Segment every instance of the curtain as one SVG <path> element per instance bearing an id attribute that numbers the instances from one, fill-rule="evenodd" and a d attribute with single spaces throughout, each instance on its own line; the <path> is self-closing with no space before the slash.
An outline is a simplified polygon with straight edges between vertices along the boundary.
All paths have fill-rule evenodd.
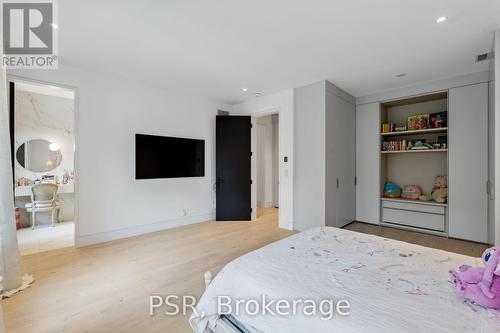
<path id="1" fill-rule="evenodd" d="M 12 173 L 9 123 L 8 102 L 6 72 L 0 63 L 0 275 L 3 279 L 3 296 L 6 297 L 10 296 L 14 293 L 27 287 L 33 281 L 31 276 L 23 276 L 23 270 L 17 240 L 17 236 L 15 224 L 15 218 L 13 192 L 13 177 Z"/>

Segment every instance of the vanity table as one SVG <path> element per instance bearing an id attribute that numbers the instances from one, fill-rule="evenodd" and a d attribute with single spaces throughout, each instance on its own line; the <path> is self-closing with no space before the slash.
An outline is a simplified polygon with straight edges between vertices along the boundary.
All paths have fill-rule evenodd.
<path id="1" fill-rule="evenodd" d="M 26 196 L 31 197 L 32 192 L 31 191 L 31 186 L 17 186 L 19 187 L 15 187 L 15 197 L 17 198 Z M 58 187 L 58 194 L 73 193 L 74 193 L 74 184 L 59 184 Z"/>

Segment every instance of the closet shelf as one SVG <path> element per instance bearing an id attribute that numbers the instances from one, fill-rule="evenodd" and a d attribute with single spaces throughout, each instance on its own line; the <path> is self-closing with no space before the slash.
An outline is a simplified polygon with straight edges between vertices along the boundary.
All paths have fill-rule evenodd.
<path id="1" fill-rule="evenodd" d="M 397 198 L 381 198 L 381 201 L 397 202 L 408 203 L 424 205 L 437 206 L 446 207 L 449 205 L 446 203 L 439 203 L 432 200 L 428 201 L 413 200 Z"/>
<path id="2" fill-rule="evenodd" d="M 416 135 L 425 134 L 442 133 L 446 133 L 448 129 L 448 127 L 443 127 L 441 128 L 432 128 L 428 129 L 414 130 L 402 131 L 394 132 L 380 133 L 381 136 L 403 136 Z"/>
<path id="3" fill-rule="evenodd" d="M 420 150 L 404 150 L 386 151 L 381 151 L 382 154 L 386 154 L 405 153 L 431 153 L 446 152 L 449 150 L 447 149 L 422 149 Z"/>

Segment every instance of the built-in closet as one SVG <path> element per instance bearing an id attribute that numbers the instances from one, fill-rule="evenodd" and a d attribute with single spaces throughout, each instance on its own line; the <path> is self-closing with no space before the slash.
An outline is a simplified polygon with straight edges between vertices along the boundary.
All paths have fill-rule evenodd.
<path id="1" fill-rule="evenodd" d="M 341 227 L 353 221 L 355 217 L 355 98 L 326 80 L 317 83 L 295 89 L 295 121 L 294 137 L 295 155 L 300 157 L 295 160 L 294 171 L 294 228 L 300 230 L 305 230 L 312 227 L 323 226 Z"/>
<path id="2" fill-rule="evenodd" d="M 364 222 L 486 243 L 488 239 L 488 82 L 474 82 L 432 91 L 375 101 L 361 100 L 356 109 L 356 220 Z M 424 197 L 413 200 L 398 198 L 390 198 L 384 195 L 384 187 L 388 181 L 401 188 L 405 185 L 418 185 Z M 446 202 L 435 202 L 431 196 L 436 176 L 446 176 L 448 180 L 448 198 Z"/>

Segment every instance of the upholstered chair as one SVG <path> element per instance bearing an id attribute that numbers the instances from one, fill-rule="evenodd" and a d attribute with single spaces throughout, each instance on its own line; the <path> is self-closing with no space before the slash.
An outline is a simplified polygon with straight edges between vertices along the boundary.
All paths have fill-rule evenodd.
<path id="1" fill-rule="evenodd" d="M 54 184 L 46 183 L 40 183 L 32 186 L 31 203 L 27 203 L 25 207 L 26 207 L 27 211 L 31 213 L 32 225 L 32 229 L 35 229 L 36 215 L 37 212 L 42 212 L 51 211 L 52 215 L 52 225 L 54 228 L 56 219 L 60 208 L 60 203 L 56 199 L 58 185 Z"/>

